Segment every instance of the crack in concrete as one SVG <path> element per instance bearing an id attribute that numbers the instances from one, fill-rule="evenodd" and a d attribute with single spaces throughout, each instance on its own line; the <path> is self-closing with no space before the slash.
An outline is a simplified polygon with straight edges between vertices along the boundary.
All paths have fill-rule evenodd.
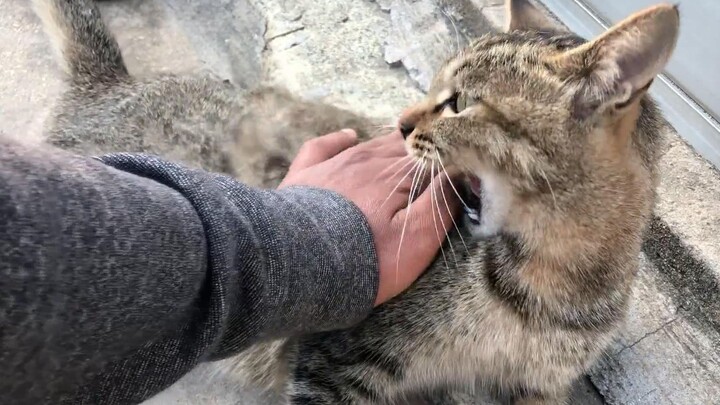
<path id="1" fill-rule="evenodd" d="M 681 317 L 676 315 L 676 317 L 664 323 L 657 328 L 651 331 L 646 333 L 639 339 L 628 346 L 624 346 L 621 350 L 616 353 L 615 356 L 618 356 L 624 352 L 625 350 L 630 349 L 648 337 L 653 335 L 657 333 L 676 321 Z"/>
<path id="2" fill-rule="evenodd" d="M 655 388 L 650 391 L 642 396 L 639 400 L 643 400 L 647 398 L 649 396 L 657 391 L 657 388 Z"/>
<path id="3" fill-rule="evenodd" d="M 265 42 L 266 46 L 273 41 L 280 38 L 285 37 L 294 33 L 305 30 L 305 29 L 304 25 L 300 27 L 296 28 L 273 36 L 269 38 L 265 39 Z"/>
<path id="4" fill-rule="evenodd" d="M 299 26 L 299 27 L 291 29 L 264 39 L 263 53 L 269 51 L 270 44 L 275 40 L 286 37 L 295 33 L 305 30 L 306 26 Z M 302 43 L 302 40 L 297 42 L 292 43 L 288 48 L 292 48 Z M 268 31 L 268 22 L 266 19 L 265 28 L 265 35 Z"/>

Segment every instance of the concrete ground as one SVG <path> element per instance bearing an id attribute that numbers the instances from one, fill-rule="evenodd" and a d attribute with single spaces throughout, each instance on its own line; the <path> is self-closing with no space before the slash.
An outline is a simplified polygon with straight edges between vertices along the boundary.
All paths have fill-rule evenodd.
<path id="1" fill-rule="evenodd" d="M 102 2 L 102 12 L 119 41 L 132 74 L 143 75 L 166 71 L 180 73 L 209 70 L 225 78 L 249 85 L 264 80 L 282 85 L 305 97 L 325 100 L 374 117 L 389 118 L 421 97 L 439 63 L 469 39 L 503 25 L 502 0 L 120 0 Z M 572 404 L 720 404 L 720 237 L 720 173 L 692 151 L 673 130 L 668 130 L 669 145 L 663 158 L 656 217 L 648 233 L 631 313 L 624 331 L 602 361 L 577 388 Z M 0 134 L 40 143 L 42 124 L 53 102 L 63 87 L 59 70 L 38 21 L 25 0 L 0 0 Z M 201 367 L 146 404 L 263 404 L 271 401 L 240 389 L 230 376 L 216 375 L 213 363 Z"/>

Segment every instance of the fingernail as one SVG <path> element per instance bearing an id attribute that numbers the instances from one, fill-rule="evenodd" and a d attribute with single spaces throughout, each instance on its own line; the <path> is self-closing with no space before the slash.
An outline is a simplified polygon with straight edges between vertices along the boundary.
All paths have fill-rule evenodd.
<path id="1" fill-rule="evenodd" d="M 342 129 L 340 132 L 348 134 L 353 136 L 357 136 L 356 131 L 352 129 Z"/>

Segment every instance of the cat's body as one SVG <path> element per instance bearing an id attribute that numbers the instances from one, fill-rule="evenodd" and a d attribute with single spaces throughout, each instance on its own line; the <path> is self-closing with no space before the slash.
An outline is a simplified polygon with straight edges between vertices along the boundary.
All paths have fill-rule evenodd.
<path id="1" fill-rule="evenodd" d="M 283 89 L 267 87 L 246 89 L 209 75 L 187 76 L 164 75 L 138 79 L 128 73 L 116 41 L 108 31 L 93 0 L 51 1 L 37 0 L 35 7 L 62 58 L 70 86 L 58 102 L 48 125 L 47 141 L 51 144 L 80 153 L 92 155 L 117 151 L 152 153 L 193 166 L 234 175 L 250 185 L 272 187 L 278 184 L 292 159 L 303 142 L 318 135 L 318 131 L 328 132 L 342 128 L 358 128 L 361 136 L 367 136 L 371 122 L 348 111 L 322 104 L 295 98 Z"/>
<path id="2" fill-rule="evenodd" d="M 456 232 L 447 239 L 448 265 L 441 257 L 406 293 L 375 310 L 366 321 L 351 329 L 262 344 L 224 362 L 229 370 L 286 393 L 289 401 L 296 404 L 387 403 L 408 393 L 446 387 L 464 389 L 480 385 L 522 403 L 562 403 L 572 383 L 599 357 L 619 329 L 628 306 L 643 233 L 652 210 L 661 118 L 644 90 L 671 53 L 677 31 L 677 11 L 670 6 L 661 6 L 628 20 L 598 40 L 587 44 L 571 34 L 552 32 L 527 2 L 510 0 L 512 33 L 484 36 L 442 67 L 426 100 L 405 112 L 400 122 L 411 155 L 438 171 L 451 164 L 481 181 L 471 209 L 480 219 L 466 222 L 463 241 Z M 145 82 L 130 77 L 125 70 L 120 53 L 89 0 L 36 0 L 47 26 L 53 27 L 69 66 L 71 85 L 53 120 L 49 140 L 56 145 L 86 153 L 125 151 L 151 152 L 213 170 L 228 172 L 253 185 L 274 186 L 301 143 L 309 137 L 344 127 L 361 127 L 365 121 L 343 110 L 295 100 L 283 92 L 269 89 L 246 91 L 216 80 L 169 77 Z M 74 36 L 79 31 L 91 34 L 86 38 Z"/>

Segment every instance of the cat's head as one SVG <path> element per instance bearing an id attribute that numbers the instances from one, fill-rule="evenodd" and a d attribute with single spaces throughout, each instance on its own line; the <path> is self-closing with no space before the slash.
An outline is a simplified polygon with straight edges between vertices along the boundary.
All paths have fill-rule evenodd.
<path id="1" fill-rule="evenodd" d="M 527 0 L 508 0 L 509 17 L 508 32 L 484 35 L 448 61 L 437 73 L 427 98 L 403 112 L 398 123 L 411 155 L 440 170 L 454 166 L 465 173 L 474 195 L 469 199 L 471 226 L 479 235 L 491 235 L 503 230 L 525 233 L 571 219 L 590 229 L 620 215 L 640 217 L 648 215 L 654 194 L 653 172 L 660 129 L 658 112 L 645 94 L 654 77 L 664 68 L 675 46 L 679 25 L 678 11 L 674 5 L 659 5 L 634 14 L 594 40 L 587 42 L 575 35 L 561 31 Z"/>

